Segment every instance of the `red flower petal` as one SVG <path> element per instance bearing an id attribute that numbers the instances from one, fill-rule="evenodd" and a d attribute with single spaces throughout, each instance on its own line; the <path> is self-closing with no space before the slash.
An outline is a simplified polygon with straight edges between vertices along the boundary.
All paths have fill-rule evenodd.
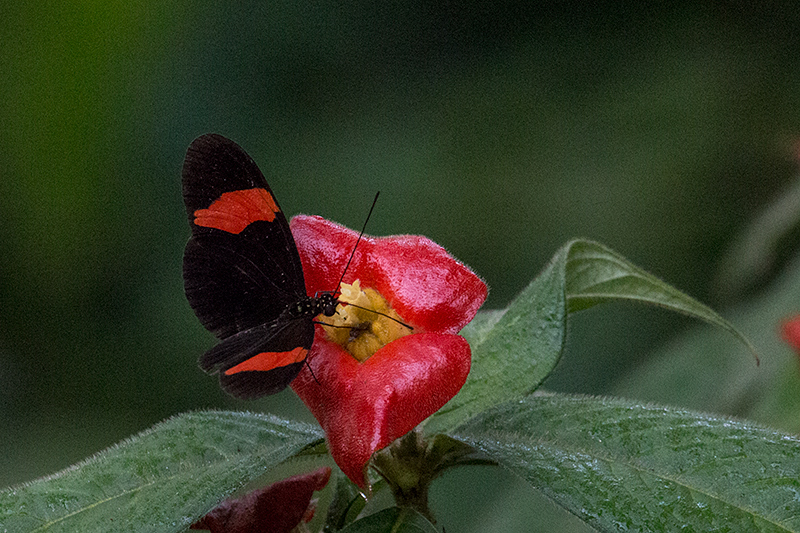
<path id="1" fill-rule="evenodd" d="M 315 376 L 306 369 L 292 382 L 292 387 L 307 405 L 326 432 L 331 455 L 345 474 L 361 488 L 367 487 L 366 466 L 373 453 L 407 433 L 449 401 L 463 386 L 470 368 L 470 347 L 462 337 L 449 334 L 423 333 L 403 337 L 385 346 L 364 362 L 359 363 L 338 345 L 318 338 L 312 348 L 313 358 L 310 362 Z"/>
<path id="2" fill-rule="evenodd" d="M 330 467 L 323 467 L 313 472 L 291 477 L 277 482 L 267 487 L 253 491 L 237 499 L 230 499 L 223 502 L 190 527 L 190 529 L 204 529 L 216 533 L 256 533 L 261 532 L 290 533 L 307 516 L 314 516 L 308 513 L 313 492 L 323 489 L 328 483 L 331 473 Z"/>
<path id="3" fill-rule="evenodd" d="M 423 236 L 401 235 L 386 237 L 362 237 L 344 280 L 347 284 L 359 278 L 363 286 L 376 289 L 402 317 L 413 324 L 416 330 L 456 333 L 471 320 L 486 298 L 488 290 L 484 282 L 467 267 L 448 254 L 444 248 Z M 335 289 L 358 237 L 359 233 L 319 217 L 302 215 L 292 218 L 291 229 L 301 255 L 308 295 Z"/>

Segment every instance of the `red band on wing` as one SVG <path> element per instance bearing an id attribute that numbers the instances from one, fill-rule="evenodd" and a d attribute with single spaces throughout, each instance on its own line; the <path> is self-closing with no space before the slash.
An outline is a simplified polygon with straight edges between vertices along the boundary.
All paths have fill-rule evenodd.
<path id="1" fill-rule="evenodd" d="M 279 209 L 271 194 L 264 188 L 254 188 L 243 190 L 233 191 L 224 193 L 206 209 L 197 210 L 194 214 L 194 223 L 198 226 L 214 228 L 234 234 L 238 234 L 253 222 L 263 220 L 271 223 Z"/>
<path id="2" fill-rule="evenodd" d="M 298 347 L 290 351 L 284 352 L 262 352 L 225 371 L 225 375 L 230 375 L 245 371 L 268 371 L 291 364 L 301 362 L 306 358 L 308 350 L 302 347 Z"/>

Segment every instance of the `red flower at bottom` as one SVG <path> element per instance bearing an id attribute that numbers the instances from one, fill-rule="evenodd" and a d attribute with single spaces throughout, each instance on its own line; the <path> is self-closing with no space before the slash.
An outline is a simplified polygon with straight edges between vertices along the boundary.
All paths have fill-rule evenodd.
<path id="1" fill-rule="evenodd" d="M 468 343 L 456 333 L 474 317 L 487 295 L 486 285 L 468 268 L 427 238 L 418 236 L 365 237 L 360 241 L 344 278 L 336 317 L 319 319 L 328 326 L 317 326 L 317 336 L 308 357 L 308 368 L 303 369 L 291 385 L 325 430 L 331 455 L 345 474 L 360 487 L 367 488 L 366 468 L 372 454 L 407 433 L 440 408 L 461 389 L 469 372 L 471 353 Z M 336 289 L 358 237 L 358 233 L 318 217 L 298 216 L 291 221 L 291 228 L 301 257 L 308 295 Z"/>
<path id="2" fill-rule="evenodd" d="M 784 341 L 800 355 L 800 314 L 785 321 L 781 324 L 781 333 Z"/>
<path id="3" fill-rule="evenodd" d="M 310 521 L 313 516 L 315 505 L 311 500 L 314 491 L 322 490 L 327 485 L 332 470 L 326 466 L 311 473 L 295 476 L 279 481 L 267 487 L 253 491 L 238 499 L 230 499 L 223 502 L 189 528 L 197 530 L 208 530 L 212 533 L 258 533 L 262 532 L 281 533 L 290 533 L 299 523 Z"/>

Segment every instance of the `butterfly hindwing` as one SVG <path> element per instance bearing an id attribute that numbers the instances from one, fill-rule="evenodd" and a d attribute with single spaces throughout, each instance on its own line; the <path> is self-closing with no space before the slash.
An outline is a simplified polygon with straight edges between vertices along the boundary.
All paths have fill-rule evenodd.
<path id="1" fill-rule="evenodd" d="M 219 378 L 220 384 L 223 390 L 234 397 L 242 399 L 254 399 L 269 395 L 275 394 L 282 391 L 292 382 L 302 369 L 304 362 L 300 362 L 274 369 L 268 373 L 262 372 L 243 372 L 231 376 L 220 373 Z"/>
<path id="2" fill-rule="evenodd" d="M 240 332 L 225 339 L 202 356 L 200 360 L 201 369 L 211 373 L 218 371 L 222 388 L 227 392 L 239 398 L 253 398 L 278 392 L 286 387 L 294 379 L 301 369 L 314 338 L 314 327 L 311 320 L 294 319 L 286 321 L 277 320 Z"/>

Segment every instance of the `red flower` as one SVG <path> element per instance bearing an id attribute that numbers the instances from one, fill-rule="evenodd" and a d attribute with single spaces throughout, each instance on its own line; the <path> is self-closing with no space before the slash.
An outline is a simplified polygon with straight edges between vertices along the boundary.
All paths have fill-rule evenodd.
<path id="1" fill-rule="evenodd" d="M 425 237 L 404 235 L 379 238 L 363 237 L 347 270 L 340 300 L 354 305 L 339 306 L 336 316 L 320 321 L 342 327 L 317 326 L 317 335 L 308 359 L 309 364 L 293 382 L 292 387 L 312 412 L 326 432 L 331 455 L 345 474 L 361 488 L 367 488 L 366 468 L 372 454 L 407 433 L 440 408 L 461 389 L 469 372 L 471 353 L 468 343 L 456 333 L 473 318 L 487 296 L 487 287 L 470 269 L 452 257 L 440 246 Z M 296 216 L 290 225 L 302 260 L 308 295 L 335 290 L 358 237 L 358 233 L 318 217 Z"/>
<path id="2" fill-rule="evenodd" d="M 785 321 L 781 324 L 781 331 L 783 339 L 788 344 L 800 355 L 800 314 Z"/>
<path id="3" fill-rule="evenodd" d="M 212 533 L 257 533 L 261 532 L 290 533 L 299 523 L 310 521 L 313 516 L 316 504 L 311 499 L 314 491 L 322 490 L 328 482 L 332 471 L 329 467 L 323 467 L 313 472 L 284 479 L 264 488 L 253 491 L 238 499 L 230 499 L 223 502 L 189 528 L 197 530 L 208 530 Z"/>

